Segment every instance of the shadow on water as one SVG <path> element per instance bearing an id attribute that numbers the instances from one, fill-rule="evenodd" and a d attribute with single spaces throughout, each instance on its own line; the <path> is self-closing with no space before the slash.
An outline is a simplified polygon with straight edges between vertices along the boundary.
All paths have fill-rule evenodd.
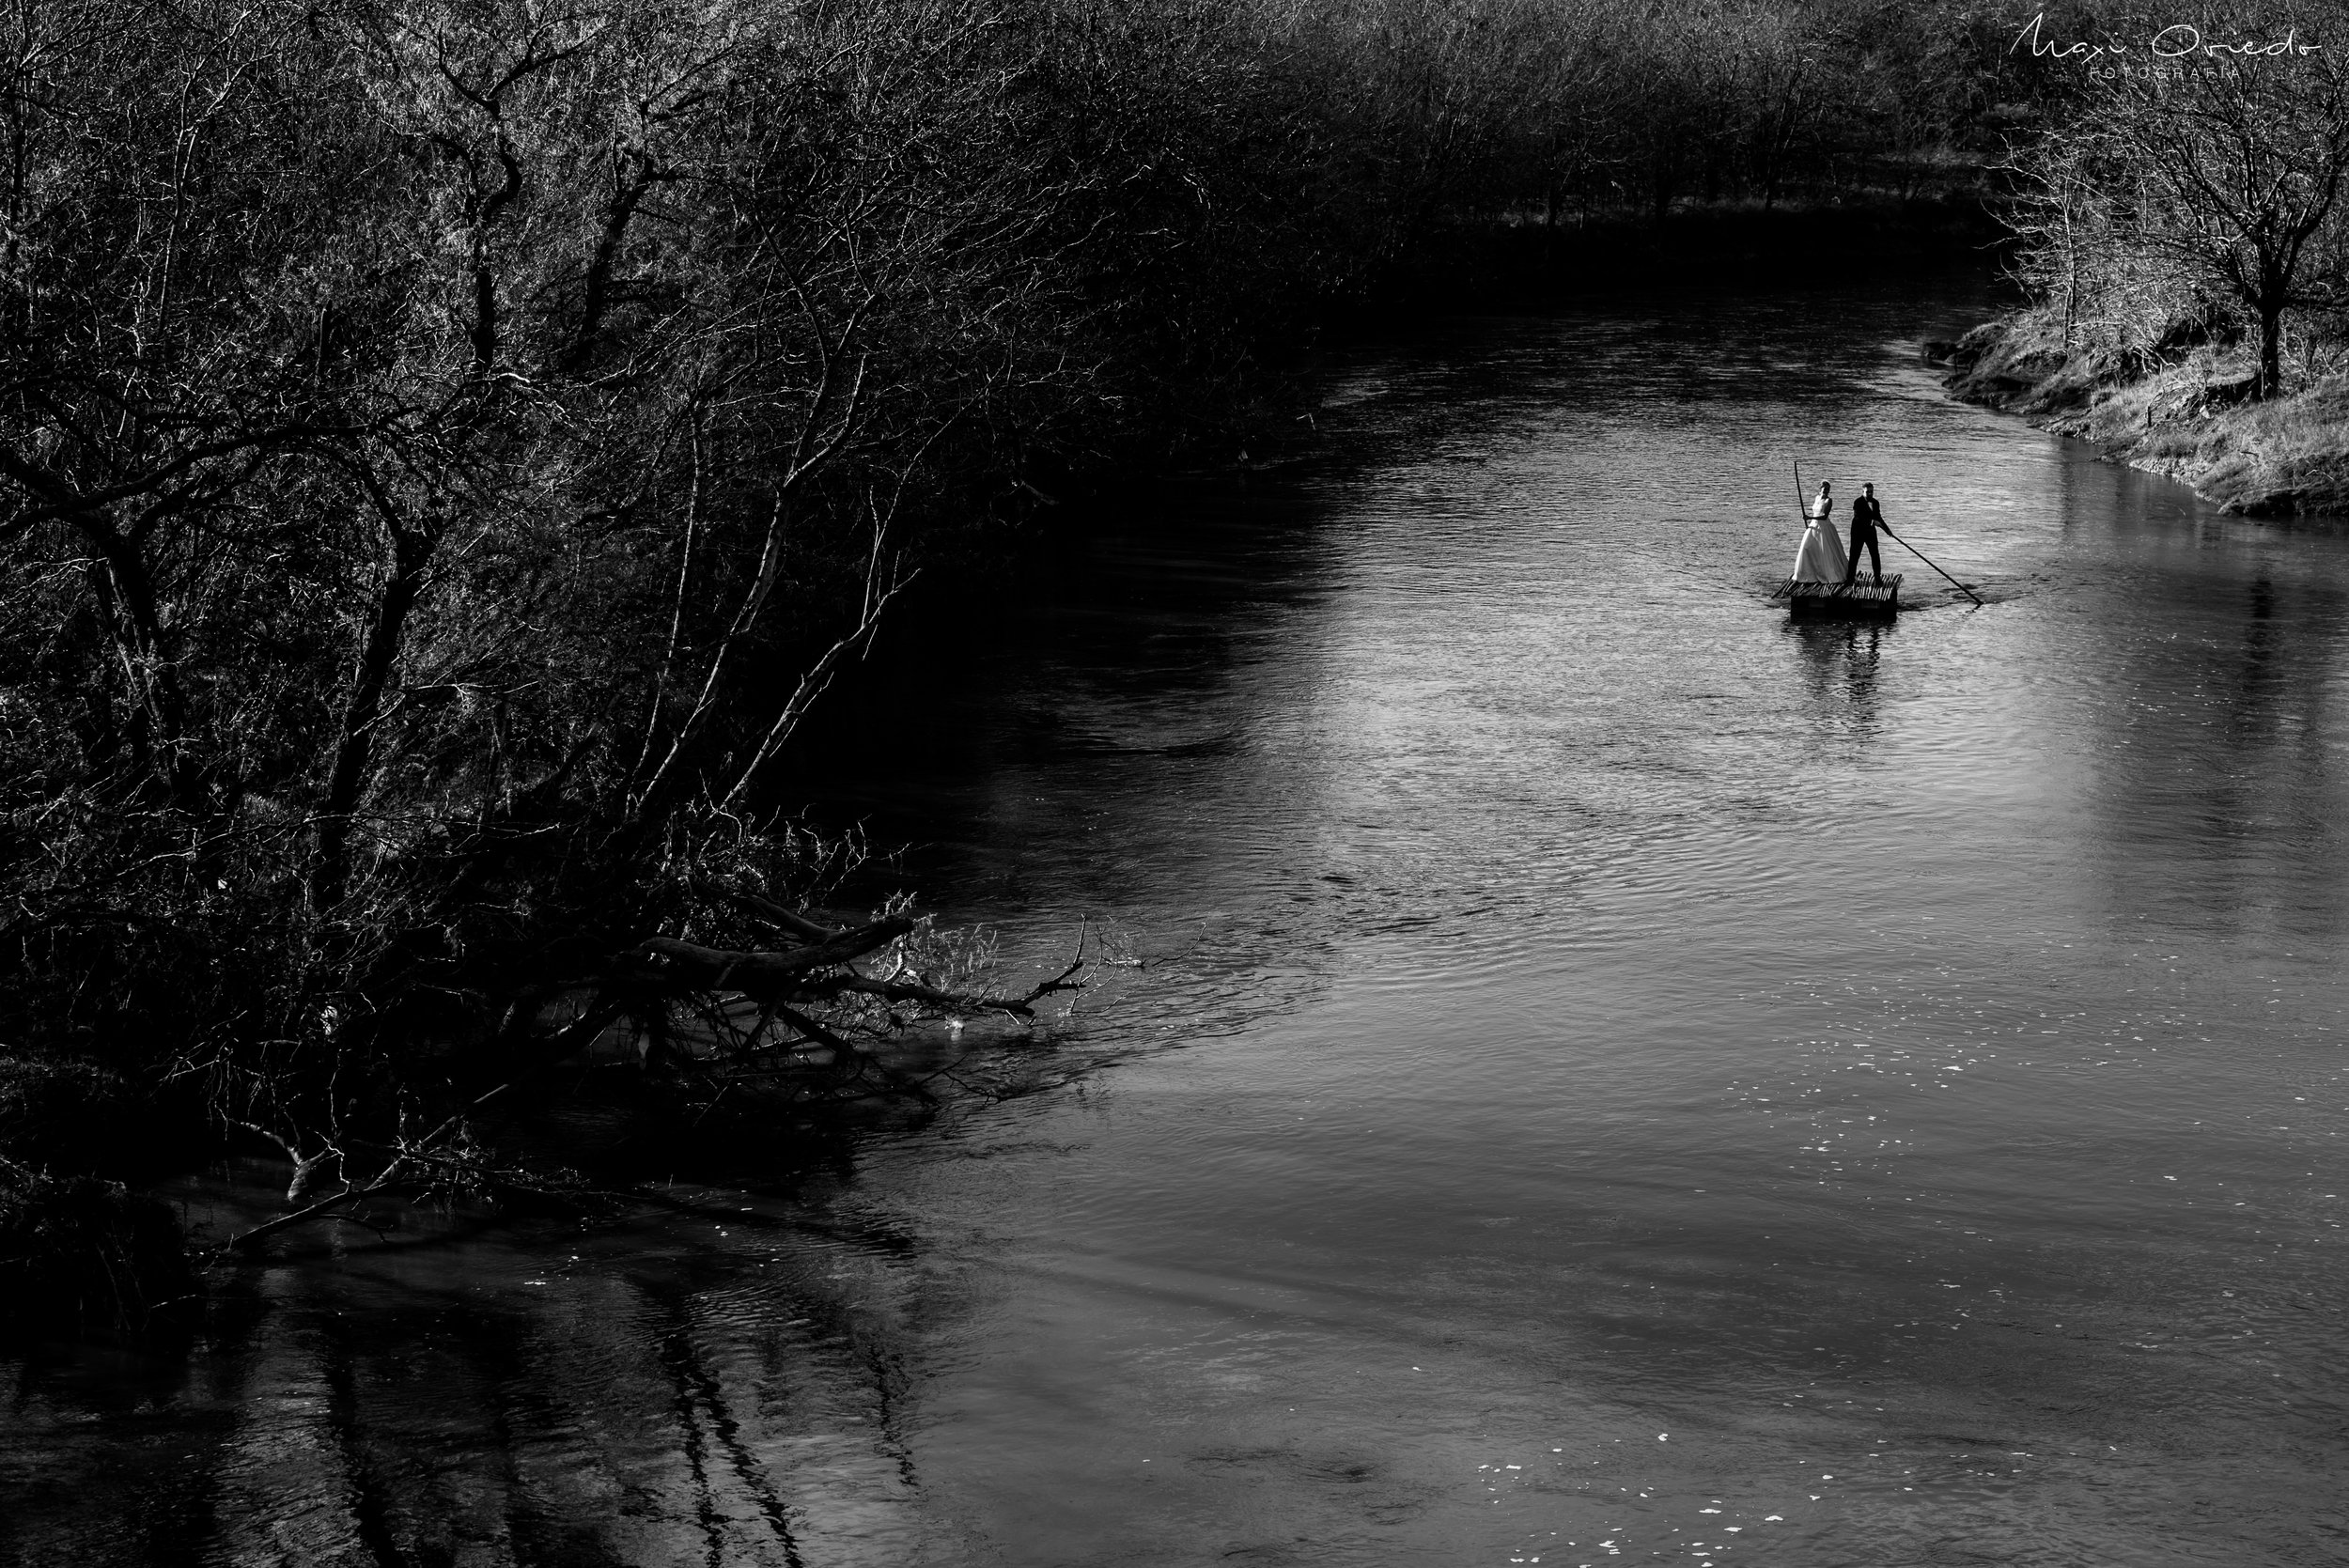
<path id="1" fill-rule="evenodd" d="M 1806 685 L 1812 698 L 1811 722 L 1842 725 L 1859 735 L 1872 731 L 1875 722 L 1875 686 L 1880 663 L 1889 644 L 1897 635 L 1897 624 L 1810 624 L 1788 620 L 1784 632 L 1800 651 Z"/>
<path id="2" fill-rule="evenodd" d="M 9 1561 L 39 1563 L 512 1563 L 637 1565 L 672 1561 L 797 1564 L 837 1560 L 844 1537 L 879 1560 L 920 1549 L 921 1532 L 905 1514 L 918 1483 L 902 1420 L 910 1376 L 902 1333 L 912 1239 L 878 1217 L 713 1191 L 662 1218 L 583 1228 L 421 1222 L 388 1243 L 337 1234 L 301 1237 L 226 1280 L 201 1355 L 176 1367 L 75 1352 L 23 1363 L 15 1390 L 6 1521 L 0 1538 Z"/>
<path id="3" fill-rule="evenodd" d="M 1128 506 L 1068 523 L 1008 589 L 975 602 L 939 583 L 890 628 L 864 666 L 848 673 L 803 733 L 799 771 L 780 782 L 778 797 L 813 805 L 813 820 L 832 831 L 856 825 L 879 847 L 912 846 L 910 862 L 890 864 L 959 918 L 1014 918 L 1034 903 L 1033 862 L 1084 855 L 1082 842 L 1050 843 L 1066 829 L 1038 825 L 1030 810 L 1039 795 L 1114 797 L 1237 753 L 1251 743 L 1233 715 L 1229 690 L 1294 620 L 1309 616 L 1315 593 L 1317 509 L 1283 492 L 1192 482 L 1161 487 Z M 1215 498 L 1178 530 L 1148 527 L 1196 492 Z"/>

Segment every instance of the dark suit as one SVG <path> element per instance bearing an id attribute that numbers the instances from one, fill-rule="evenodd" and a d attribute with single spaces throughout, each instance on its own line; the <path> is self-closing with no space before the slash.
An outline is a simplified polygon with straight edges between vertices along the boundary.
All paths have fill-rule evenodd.
<path id="1" fill-rule="evenodd" d="M 1864 546 L 1870 556 L 1874 577 L 1880 581 L 1882 576 L 1880 552 L 1876 536 L 1876 527 L 1882 520 L 1881 509 L 1873 496 L 1863 493 L 1853 502 L 1849 525 L 1849 547 L 1844 585 L 1850 584 L 1856 578 L 1860 549 Z"/>

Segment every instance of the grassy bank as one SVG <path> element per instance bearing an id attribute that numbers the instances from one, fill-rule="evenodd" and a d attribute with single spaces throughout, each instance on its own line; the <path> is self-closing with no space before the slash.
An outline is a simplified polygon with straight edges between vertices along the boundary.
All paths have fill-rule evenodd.
<path id="1" fill-rule="evenodd" d="M 1951 367 L 1947 385 L 1959 397 L 2030 419 L 2044 429 L 2102 443 L 2112 459 L 2185 482 L 2227 511 L 2251 517 L 2349 514 L 2349 359 L 2322 342 L 2303 340 L 2281 396 L 2255 401 L 2259 358 L 2255 345 L 2213 324 L 2181 320 L 2145 351 L 2124 354 L 2066 342 L 2061 311 L 2045 304 L 1984 324 L 1955 344 L 1928 345 L 1928 351 Z"/>

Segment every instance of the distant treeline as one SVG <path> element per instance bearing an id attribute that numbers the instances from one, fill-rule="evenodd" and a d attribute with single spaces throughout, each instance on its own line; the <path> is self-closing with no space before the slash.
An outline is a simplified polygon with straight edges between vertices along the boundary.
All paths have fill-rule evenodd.
<path id="1" fill-rule="evenodd" d="M 1802 203 L 1973 181 L 2038 91 L 2011 51 L 2012 23 L 1952 5 L 1493 0 L 758 0 L 557 4 L 552 0 L 23 0 L 1 14 L 0 512 L 0 1144 L 50 1104 L 170 1094 L 231 1133 L 339 1166 L 401 1117 L 437 1118 L 604 955 L 656 932 L 693 935 L 710 886 L 792 897 L 790 855 L 756 826 L 762 775 L 939 537 L 1014 509 L 1073 469 L 1209 427 L 1247 395 L 1253 366 L 1446 227 L 1666 216 L 1677 203 Z M 48 1138 L 39 1159 L 0 1146 L 0 1265 L 30 1269 L 48 1182 L 137 1176 L 168 1139 L 128 1148 Z"/>

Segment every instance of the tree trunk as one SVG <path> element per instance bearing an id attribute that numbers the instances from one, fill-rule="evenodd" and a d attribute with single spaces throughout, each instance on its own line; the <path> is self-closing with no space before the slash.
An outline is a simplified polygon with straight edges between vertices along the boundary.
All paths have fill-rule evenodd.
<path id="1" fill-rule="evenodd" d="M 115 641 L 124 664 L 132 717 L 128 729 L 135 754 L 176 800 L 192 805 L 199 795 L 194 771 L 184 752 L 185 702 L 176 671 L 166 650 L 162 611 L 153 576 L 140 545 L 101 514 L 80 518 L 83 533 L 98 550 L 106 582 L 102 601 L 108 605 Z"/>
<path id="2" fill-rule="evenodd" d="M 593 353 L 609 303 L 614 274 L 626 232 L 644 197 L 661 176 L 646 163 L 616 191 L 605 210 L 600 232 L 588 264 L 583 289 L 579 321 L 566 361 L 574 367 L 586 364 Z"/>
<path id="3" fill-rule="evenodd" d="M 407 619 L 419 596 L 432 550 L 427 536 L 404 531 L 395 532 L 393 571 L 379 603 L 353 678 L 341 728 L 341 736 L 320 819 L 318 858 L 312 876 L 313 906 L 323 910 L 340 900 L 347 887 L 349 837 L 369 764 L 385 690 L 398 656 Z"/>
<path id="4" fill-rule="evenodd" d="M 2260 346 L 2260 361 L 2256 397 L 2262 400 L 2273 398 L 2280 394 L 2280 346 L 2281 306 L 2262 303 L 2258 308 Z"/>

